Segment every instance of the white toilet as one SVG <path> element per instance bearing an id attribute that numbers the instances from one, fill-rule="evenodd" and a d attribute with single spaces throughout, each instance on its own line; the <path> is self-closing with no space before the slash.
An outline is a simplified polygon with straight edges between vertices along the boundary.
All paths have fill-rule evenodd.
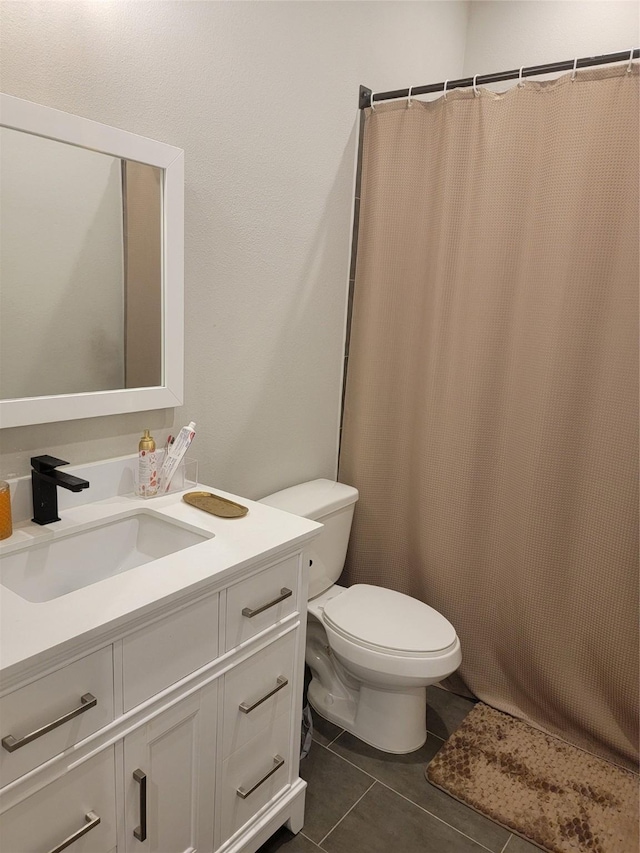
<path id="1" fill-rule="evenodd" d="M 453 626 L 433 608 L 409 596 L 383 588 L 364 584 L 344 588 L 335 584 L 343 569 L 354 509 L 359 494 L 355 488 L 325 479 L 318 479 L 277 492 L 262 499 L 262 503 L 321 522 L 325 528 L 310 544 L 306 553 L 309 559 L 309 593 L 306 658 L 313 676 L 308 692 L 310 704 L 320 715 L 380 750 L 395 753 L 407 753 L 418 749 L 426 741 L 426 686 L 440 681 L 455 671 L 461 662 L 460 643 Z"/>

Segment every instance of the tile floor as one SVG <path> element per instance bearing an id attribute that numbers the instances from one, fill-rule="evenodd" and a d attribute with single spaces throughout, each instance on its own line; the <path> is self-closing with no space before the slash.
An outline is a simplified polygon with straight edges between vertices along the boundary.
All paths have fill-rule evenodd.
<path id="1" fill-rule="evenodd" d="M 301 763 L 301 775 L 307 782 L 305 826 L 296 837 L 283 828 L 261 847 L 259 853 L 426 853 L 539 853 L 539 849 L 433 787 L 424 776 L 425 767 L 473 706 L 472 702 L 436 687 L 429 687 L 427 693 L 428 708 L 427 721 L 429 734 L 425 746 L 410 755 L 390 755 L 368 746 L 314 713 L 314 740 L 310 754 Z"/>

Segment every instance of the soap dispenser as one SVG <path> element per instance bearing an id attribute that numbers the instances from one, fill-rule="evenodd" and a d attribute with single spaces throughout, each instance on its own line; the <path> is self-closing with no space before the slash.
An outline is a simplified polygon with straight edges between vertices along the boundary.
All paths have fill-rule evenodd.
<path id="1" fill-rule="evenodd" d="M 0 481 L 0 540 L 7 538 L 12 535 L 11 497 L 10 492 L 10 487 L 8 483 L 4 481 Z"/>
<path id="2" fill-rule="evenodd" d="M 148 429 L 145 429 L 142 438 L 140 439 L 138 451 L 138 494 L 143 497 L 151 497 L 157 494 L 158 488 L 158 480 L 156 450 L 156 444 Z"/>

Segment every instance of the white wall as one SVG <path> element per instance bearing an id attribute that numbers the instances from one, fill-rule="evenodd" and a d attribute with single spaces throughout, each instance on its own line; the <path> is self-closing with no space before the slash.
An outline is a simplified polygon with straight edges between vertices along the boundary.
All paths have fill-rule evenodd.
<path id="1" fill-rule="evenodd" d="M 596 2 L 569 0 L 476 0 L 470 3 L 468 32 L 464 66 L 464 76 L 469 76 L 563 60 L 627 50 L 640 46 L 640 4 L 634 0 L 603 0 Z M 490 87 L 503 90 L 513 84 L 506 82 Z"/>
<path id="2" fill-rule="evenodd" d="M 192 454 L 200 459 L 201 480 L 252 497 L 312 477 L 335 475 L 359 83 L 381 90 L 461 75 L 467 20 L 467 3 L 442 2 L 6 2 L 0 6 L 3 91 L 7 93 L 139 133 L 186 149 L 186 401 L 183 409 L 2 430 L 2 473 L 26 473 L 30 455 L 46 451 L 76 463 L 135 451 L 142 429 L 149 426 L 159 442 L 192 418 L 199 424 Z"/>

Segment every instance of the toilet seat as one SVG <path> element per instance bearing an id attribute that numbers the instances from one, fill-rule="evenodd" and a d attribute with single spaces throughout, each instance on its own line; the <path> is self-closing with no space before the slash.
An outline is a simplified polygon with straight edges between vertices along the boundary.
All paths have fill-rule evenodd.
<path id="1" fill-rule="evenodd" d="M 440 656 L 453 648 L 458 641 L 454 628 L 442 615 L 429 606 L 411 597 L 389 589 L 358 583 L 325 603 L 323 615 L 325 625 L 345 640 L 378 653 L 406 658 L 420 658 Z"/>

